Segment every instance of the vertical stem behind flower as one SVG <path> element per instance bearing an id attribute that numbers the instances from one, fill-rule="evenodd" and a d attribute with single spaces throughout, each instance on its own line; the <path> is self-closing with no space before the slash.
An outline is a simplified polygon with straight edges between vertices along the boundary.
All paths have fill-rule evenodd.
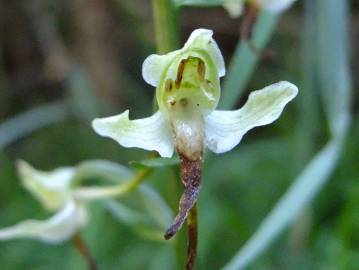
<path id="1" fill-rule="evenodd" d="M 177 12 L 171 0 L 152 0 L 153 11 L 153 15 L 154 19 L 157 48 L 158 53 L 162 54 L 167 53 L 178 48 L 178 41 L 179 40 L 178 35 L 179 30 L 178 29 Z"/>
<path id="2" fill-rule="evenodd" d="M 98 270 L 98 268 L 95 260 L 85 242 L 84 242 L 79 234 L 76 234 L 73 238 L 73 242 L 74 246 L 78 251 L 79 252 L 86 262 L 89 270 Z"/>
<path id="3" fill-rule="evenodd" d="M 188 217 L 187 221 L 188 223 L 188 253 L 187 251 L 188 256 L 187 257 L 186 270 L 192 270 L 194 266 L 197 253 L 198 232 L 197 211 L 197 206 L 195 203 L 194 205 L 190 211 Z"/>

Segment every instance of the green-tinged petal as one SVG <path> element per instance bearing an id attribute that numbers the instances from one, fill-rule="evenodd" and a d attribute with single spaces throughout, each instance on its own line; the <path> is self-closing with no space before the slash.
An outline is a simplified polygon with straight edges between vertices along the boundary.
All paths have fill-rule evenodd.
<path id="1" fill-rule="evenodd" d="M 278 118 L 283 110 L 286 104 L 292 100 L 297 95 L 298 89 L 295 85 L 285 81 L 273 84 L 262 89 L 251 93 L 246 103 L 241 109 L 234 111 L 214 111 L 205 118 L 206 126 L 206 143 L 209 149 L 216 153 L 222 153 L 230 150 L 238 144 L 247 131 L 255 127 L 270 124 Z"/>
<path id="2" fill-rule="evenodd" d="M 128 110 L 119 115 L 106 118 L 95 119 L 92 124 L 95 131 L 102 136 L 109 137 L 115 140 L 124 147 L 136 147 L 148 150 L 155 150 L 163 157 L 172 157 L 174 149 L 174 144 L 170 125 L 160 111 L 157 112 L 150 117 L 136 120 L 129 120 L 129 112 Z"/>
<path id="3" fill-rule="evenodd" d="M 148 56 L 144 61 L 142 67 L 142 75 L 145 81 L 149 84 L 156 87 L 159 84 L 164 73 L 168 68 L 171 62 L 182 50 L 178 50 L 164 55 L 160 55 L 154 54 Z"/>
<path id="4" fill-rule="evenodd" d="M 76 204 L 72 201 L 69 201 L 64 208 L 49 219 L 44 221 L 32 220 L 25 221 L 13 226 L 6 228 L 0 230 L 0 240 L 7 240 L 21 238 L 28 238 L 56 244 L 67 240 L 86 224 L 87 220 L 87 214 L 86 210 L 83 206 Z"/>
<path id="5" fill-rule="evenodd" d="M 17 162 L 17 169 L 23 185 L 30 192 L 42 203 L 44 207 L 50 210 L 57 210 L 63 207 L 69 198 L 70 183 L 74 174 L 74 169 L 69 167 L 60 168 L 49 172 L 45 172 L 37 170 L 31 166 L 26 162 L 21 160 Z"/>
<path id="6" fill-rule="evenodd" d="M 225 76 L 225 66 L 223 57 L 216 42 L 212 39 L 213 34 L 213 30 L 203 29 L 194 30 L 185 44 L 183 49 L 190 50 L 205 50 L 212 60 L 217 69 L 219 77 Z"/>
<path id="7" fill-rule="evenodd" d="M 183 48 L 164 55 L 159 55 L 153 54 L 147 57 L 144 62 L 142 68 L 142 74 L 145 81 L 151 85 L 158 86 L 162 80 L 167 78 L 167 75 L 171 75 L 172 79 L 176 74 L 178 65 L 181 60 L 191 56 L 205 58 L 201 60 L 206 62 L 207 65 L 214 65 L 216 68 L 216 76 L 221 77 L 225 75 L 225 67 L 223 57 L 219 49 L 217 43 L 212 39 L 213 31 L 205 29 L 198 29 L 193 31 Z M 170 71 L 168 71 L 173 63 L 174 65 Z"/>
<path id="8" fill-rule="evenodd" d="M 297 0 L 251 0 L 254 4 L 261 8 L 270 12 L 274 14 L 278 14 L 285 11 L 287 9 Z"/>

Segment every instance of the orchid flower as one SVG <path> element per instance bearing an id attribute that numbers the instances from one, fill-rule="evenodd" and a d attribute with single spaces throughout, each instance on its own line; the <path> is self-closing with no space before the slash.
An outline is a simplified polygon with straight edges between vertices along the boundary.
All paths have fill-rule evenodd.
<path id="1" fill-rule="evenodd" d="M 62 167 L 49 172 L 40 171 L 35 169 L 24 161 L 17 161 L 17 168 L 22 184 L 41 204 L 45 209 L 55 214 L 47 220 L 42 221 L 38 220 L 27 220 L 6 228 L 0 229 L 0 240 L 7 240 L 17 238 L 28 238 L 35 239 L 54 244 L 63 242 L 69 239 L 87 224 L 89 220 L 88 215 L 87 202 L 99 199 L 104 199 L 116 196 L 121 192 L 125 191 L 126 187 L 126 181 L 122 185 L 100 186 L 86 187 L 80 186 L 78 182 L 84 172 L 80 166 L 76 167 Z M 122 181 L 133 177 L 132 172 L 117 164 L 115 166 L 109 162 L 93 161 L 90 170 L 96 170 L 96 167 L 108 168 L 107 171 L 116 171 L 115 176 L 116 180 Z M 90 171 L 91 175 L 95 173 Z"/>
<path id="2" fill-rule="evenodd" d="M 93 120 L 93 128 L 100 135 L 114 139 L 121 145 L 125 147 L 136 147 L 148 150 L 155 150 L 163 157 L 171 158 L 175 149 L 180 157 L 181 179 L 185 187 L 185 191 L 180 200 L 179 212 L 174 222 L 165 234 L 165 238 L 169 239 L 180 229 L 190 210 L 196 202 L 200 186 L 203 156 L 206 147 L 214 153 L 223 153 L 229 151 L 239 143 L 246 132 L 255 127 L 272 123 L 279 117 L 286 104 L 294 98 L 298 91 L 296 86 L 288 82 L 279 82 L 266 87 L 264 89 L 252 92 L 244 106 L 240 110 L 228 111 L 215 110 L 220 97 L 220 77 L 225 76 L 225 67 L 222 55 L 216 43 L 212 37 L 213 31 L 205 29 L 197 29 L 190 36 L 183 48 L 164 55 L 151 55 L 145 59 L 142 68 L 142 75 L 145 81 L 156 88 L 156 97 L 159 110 L 150 117 L 136 120 L 130 120 L 128 110 L 118 115 L 106 118 L 97 119 Z"/>
<path id="3" fill-rule="evenodd" d="M 279 14 L 283 12 L 291 6 L 296 0 L 226 0 L 223 5 L 223 6 L 228 12 L 231 17 L 235 18 L 241 16 L 244 9 L 244 5 L 247 3 L 248 5 L 253 7 L 258 10 L 264 10 L 270 13 L 275 14 Z"/>
<path id="4" fill-rule="evenodd" d="M 6 228 L 0 230 L 0 240 L 6 240 L 16 238 L 31 238 L 50 243 L 57 243 L 67 240 L 87 223 L 88 217 L 86 209 L 82 203 L 74 199 L 71 194 L 71 181 L 75 172 L 74 168 L 66 167 L 57 169 L 53 171 L 49 172 L 38 171 L 24 161 L 18 161 L 17 166 L 22 185 L 40 201 L 44 208 L 52 212 L 58 211 L 55 215 L 44 221 L 32 220 L 24 221 L 10 227 Z"/>

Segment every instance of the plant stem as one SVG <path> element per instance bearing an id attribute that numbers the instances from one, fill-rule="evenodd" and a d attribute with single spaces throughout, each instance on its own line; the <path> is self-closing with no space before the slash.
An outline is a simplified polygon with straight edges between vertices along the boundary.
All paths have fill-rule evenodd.
<path id="1" fill-rule="evenodd" d="M 190 211 L 187 219 L 188 227 L 188 253 L 187 251 L 188 256 L 187 257 L 186 270 L 191 270 L 193 269 L 197 253 L 198 232 L 197 211 L 197 205 L 195 204 Z"/>
<path id="2" fill-rule="evenodd" d="M 154 169 L 148 168 L 143 170 L 138 173 L 131 179 L 125 182 L 120 183 L 116 186 L 105 187 L 101 188 L 95 188 L 91 187 L 78 189 L 78 190 L 74 192 L 76 198 L 84 200 L 88 200 L 101 199 L 112 197 L 118 197 L 132 191 L 138 187 L 147 177 Z"/>
<path id="3" fill-rule="evenodd" d="M 84 242 L 79 234 L 76 234 L 73 238 L 73 242 L 74 246 L 78 252 L 79 252 L 86 262 L 89 270 L 98 270 L 98 268 L 96 262 L 89 249 L 85 242 Z"/>
<path id="4" fill-rule="evenodd" d="M 149 168 L 148 168 L 141 171 L 137 174 L 129 181 L 124 184 L 120 185 L 117 193 L 115 194 L 118 196 L 120 196 L 124 194 L 132 191 L 138 187 L 147 177 L 153 170 Z"/>
<path id="5" fill-rule="evenodd" d="M 177 12 L 171 0 L 153 0 L 152 2 L 154 21 L 156 39 L 157 51 L 158 53 L 163 54 L 167 53 L 170 51 L 175 50 L 178 46 L 178 34 L 179 30 L 178 29 Z"/>

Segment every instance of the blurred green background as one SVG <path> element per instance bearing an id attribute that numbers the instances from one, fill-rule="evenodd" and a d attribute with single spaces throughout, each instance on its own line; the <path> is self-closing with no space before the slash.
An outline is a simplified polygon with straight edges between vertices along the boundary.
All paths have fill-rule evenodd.
<path id="1" fill-rule="evenodd" d="M 321 179 L 317 194 L 267 250 L 250 264 L 249 269 L 359 269 L 359 130 L 357 94 L 359 69 L 359 6 L 357 1 L 331 0 L 298 0 L 292 8 L 276 19 L 263 13 L 253 39 L 266 48 L 256 67 L 252 66 L 255 56 L 239 42 L 240 19 L 232 19 L 221 6 L 188 6 L 177 9 L 180 47 L 194 29 L 202 27 L 214 30 L 214 37 L 223 53 L 228 69 L 228 77 L 224 79 L 222 108 L 237 108 L 243 104 L 249 92 L 281 80 L 291 81 L 299 87 L 301 93 L 274 124 L 250 131 L 236 149 L 221 155 L 208 155 L 204 169 L 203 188 L 199 198 L 199 248 L 197 269 L 219 269 L 226 264 L 254 233 L 274 206 L 293 183 L 302 177 L 314 184 Z M 132 118 L 145 117 L 151 113 L 154 89 L 145 83 L 141 76 L 141 65 L 146 56 L 157 51 L 151 1 L 135 0 L 79 0 L 67 1 L 23 0 L 10 1 L 2 0 L 0 7 L 0 228 L 31 218 L 45 218 L 50 215 L 21 187 L 13 162 L 22 158 L 39 169 L 50 170 L 60 166 L 72 166 L 89 159 L 106 159 L 126 165 L 129 161 L 145 159 L 148 155 L 145 151 L 120 147 L 112 140 L 101 138 L 93 132 L 90 123 L 94 117 L 116 114 L 130 108 Z M 147 239 L 141 230 L 115 218 L 99 202 L 91 205 L 92 221 L 82 233 L 101 269 L 182 269 L 186 237 L 184 230 L 171 242 Z M 86 269 L 86 265 L 70 242 L 56 246 L 29 240 L 0 241 L 0 269 Z M 159 192 L 175 213 L 182 188 L 176 167 L 157 168 L 147 183 Z M 318 153 L 323 153 L 309 175 L 302 174 Z M 335 151 L 324 153 L 328 142 L 335 145 Z M 296 200 L 292 206 L 297 207 L 300 201 Z M 309 184 L 304 190 L 311 190 Z"/>

